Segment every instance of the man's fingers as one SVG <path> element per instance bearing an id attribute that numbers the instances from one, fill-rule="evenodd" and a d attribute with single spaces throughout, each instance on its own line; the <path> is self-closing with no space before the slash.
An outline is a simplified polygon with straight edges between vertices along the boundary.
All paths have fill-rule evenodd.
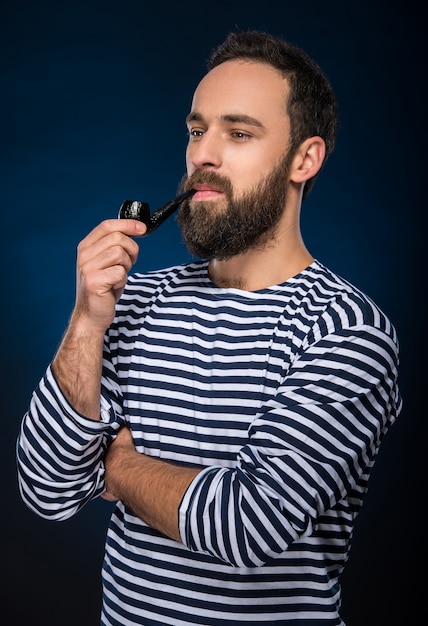
<path id="1" fill-rule="evenodd" d="M 112 494 L 107 491 L 106 491 L 101 494 L 101 497 L 107 501 L 112 502 L 119 500 Z"/>
<path id="2" fill-rule="evenodd" d="M 120 232 L 131 237 L 136 237 L 144 235 L 147 230 L 146 225 L 142 222 L 130 219 L 107 219 L 102 222 L 88 234 L 84 241 L 87 241 L 90 246 L 98 240 L 106 236 L 107 234 L 115 232 Z"/>
<path id="3" fill-rule="evenodd" d="M 143 235 L 146 230 L 145 225 L 134 220 L 108 220 L 103 222 L 98 226 L 84 239 L 79 243 L 78 250 L 78 257 L 83 265 L 90 259 L 97 257 L 101 252 L 117 247 L 126 251 L 134 264 L 138 255 L 138 245 L 131 237 L 136 235 L 136 231 Z"/>

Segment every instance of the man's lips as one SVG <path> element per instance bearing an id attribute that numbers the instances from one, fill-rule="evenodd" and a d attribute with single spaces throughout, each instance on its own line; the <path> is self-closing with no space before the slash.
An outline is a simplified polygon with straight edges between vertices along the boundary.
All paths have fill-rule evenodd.
<path id="1" fill-rule="evenodd" d="M 192 186 L 197 191 L 193 196 L 192 200 L 199 201 L 218 199 L 217 198 L 225 193 L 221 190 L 209 184 L 197 183 Z"/>

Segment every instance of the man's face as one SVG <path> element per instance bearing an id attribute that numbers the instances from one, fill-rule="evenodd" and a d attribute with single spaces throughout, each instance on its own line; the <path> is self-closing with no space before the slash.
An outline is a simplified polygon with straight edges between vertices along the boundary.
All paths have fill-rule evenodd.
<path id="1" fill-rule="evenodd" d="M 191 252 L 202 258 L 228 258 L 254 247 L 267 244 L 271 238 L 284 210 L 287 185 L 289 121 L 285 108 L 288 87 L 286 81 L 270 66 L 252 62 L 229 61 L 212 70 L 201 82 L 195 93 L 191 112 L 188 117 L 189 141 L 186 154 L 187 174 L 182 183 L 182 189 L 192 188 L 197 190 L 191 201 L 183 203 L 179 218 L 184 238 Z"/>

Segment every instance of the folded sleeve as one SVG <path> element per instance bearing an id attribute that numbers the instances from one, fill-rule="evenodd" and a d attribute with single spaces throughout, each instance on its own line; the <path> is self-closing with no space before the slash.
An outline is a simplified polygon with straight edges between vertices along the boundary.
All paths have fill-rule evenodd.
<path id="1" fill-rule="evenodd" d="M 57 383 L 51 366 L 49 366 L 44 376 L 33 393 L 28 410 L 22 420 L 17 442 L 17 463 L 19 488 L 23 500 L 28 507 L 41 517 L 51 520 L 62 520 L 70 518 L 88 502 L 104 491 L 104 470 L 103 459 L 106 448 L 119 428 L 124 423 L 121 406 L 119 385 L 111 378 L 111 366 L 108 380 L 103 376 L 101 399 L 101 416 L 98 422 L 78 413 L 68 402 Z"/>

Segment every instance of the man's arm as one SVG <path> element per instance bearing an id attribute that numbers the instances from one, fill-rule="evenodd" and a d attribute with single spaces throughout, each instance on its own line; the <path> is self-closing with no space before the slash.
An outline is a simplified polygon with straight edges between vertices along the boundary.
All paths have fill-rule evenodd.
<path id="1" fill-rule="evenodd" d="M 76 303 L 68 328 L 53 362 L 53 371 L 60 387 L 72 406 L 83 415 L 96 420 L 100 419 L 100 387 L 104 333 L 114 318 L 115 306 L 126 284 L 128 272 L 137 259 L 138 245 L 130 237 L 145 234 L 145 224 L 132 220 L 107 220 L 98 225 L 78 246 L 77 267 Z"/>
<path id="2" fill-rule="evenodd" d="M 178 523 L 178 509 L 183 496 L 192 480 L 196 477 L 200 470 L 180 467 L 164 461 L 138 453 L 134 446 L 130 430 L 126 427 L 122 427 L 115 439 L 108 449 L 105 459 L 105 484 L 107 491 L 101 496 L 107 500 L 121 500 L 139 517 L 149 525 L 165 535 L 171 538 L 181 542 Z"/>
<path id="3" fill-rule="evenodd" d="M 138 246 L 130 237 L 144 234 L 146 228 L 142 223 L 132 220 L 107 220 L 94 229 L 78 246 L 76 304 L 67 331 L 53 362 L 53 370 L 60 388 L 74 409 L 89 418 L 100 420 L 100 392 L 104 335 L 114 317 L 116 304 L 126 283 L 128 272 L 137 259 Z M 135 450 L 130 431 L 124 427 L 111 446 L 106 458 L 106 488 L 105 499 L 119 499 L 126 503 L 137 515 L 164 534 L 180 541 L 178 529 L 178 508 L 184 492 L 198 471 L 179 468 L 140 454 Z"/>
<path id="4" fill-rule="evenodd" d="M 97 227 L 81 243 L 78 250 L 76 304 L 66 333 L 54 361 L 54 367 L 50 366 L 33 393 L 28 410 L 23 419 L 17 441 L 17 463 L 19 487 L 23 499 L 29 508 L 42 517 L 53 520 L 68 519 L 93 498 L 104 491 L 104 471 L 103 460 L 107 443 L 124 421 L 119 400 L 114 393 L 109 402 L 105 397 L 100 407 L 101 367 L 105 331 L 114 313 L 116 301 L 121 294 L 128 270 L 137 257 L 138 247 L 130 236 L 145 233 L 145 225 L 129 220 L 108 220 Z M 100 409 L 106 418 L 100 421 Z M 116 385 L 115 380 L 106 383 Z"/>
<path id="5" fill-rule="evenodd" d="M 306 349 L 302 358 L 296 360 L 273 397 L 252 421 L 247 441 L 237 453 L 237 463 L 232 467 L 218 464 L 204 466 L 200 471 L 171 466 L 162 460 L 145 457 L 133 448 L 130 433 L 123 431 L 107 452 L 105 483 L 108 493 L 122 501 L 150 526 L 173 538 L 180 539 L 191 550 L 211 555 L 236 567 L 257 567 L 283 554 L 297 540 L 313 530 L 320 519 L 326 527 L 339 530 L 339 549 L 346 550 L 347 532 L 352 530 L 353 512 L 359 508 L 371 467 L 381 440 L 398 414 L 401 404 L 396 384 L 397 348 L 394 333 L 363 324 L 324 335 Z M 115 450 L 116 443 L 125 447 Z"/>

